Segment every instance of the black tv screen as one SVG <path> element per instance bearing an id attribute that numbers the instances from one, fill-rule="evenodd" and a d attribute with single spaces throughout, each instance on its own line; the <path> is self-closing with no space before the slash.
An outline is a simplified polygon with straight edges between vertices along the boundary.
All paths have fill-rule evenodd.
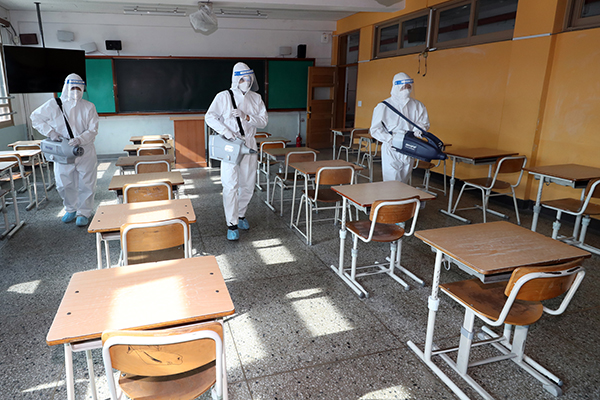
<path id="1" fill-rule="evenodd" d="M 86 80 L 85 59 L 85 52 L 81 50 L 74 50 L 34 47 L 12 46 L 3 46 L 4 57 L 9 94 L 22 93 L 46 93 L 61 92 L 65 78 L 71 73 L 76 73 Z"/>

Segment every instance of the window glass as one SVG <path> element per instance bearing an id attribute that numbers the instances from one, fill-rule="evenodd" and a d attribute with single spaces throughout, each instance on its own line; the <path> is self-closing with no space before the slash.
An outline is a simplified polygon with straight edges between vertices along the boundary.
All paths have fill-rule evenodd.
<path id="1" fill-rule="evenodd" d="M 600 0 L 585 0 L 582 8 L 581 17 L 582 18 L 600 15 Z"/>
<path id="2" fill-rule="evenodd" d="M 426 15 L 420 17 L 409 20 L 402 23 L 402 48 L 412 47 L 426 44 L 427 36 L 427 26 L 428 16 Z"/>
<path id="3" fill-rule="evenodd" d="M 359 32 L 354 32 L 356 33 L 349 34 L 347 39 L 346 58 L 346 64 L 352 64 L 358 62 L 359 47 L 359 36 L 360 38 Z"/>
<path id="4" fill-rule="evenodd" d="M 478 35 L 514 29 L 518 0 L 479 0 L 478 3 L 475 25 L 475 34 Z"/>
<path id="5" fill-rule="evenodd" d="M 10 103 L 8 99 L 4 98 L 4 99 L 0 98 L 0 128 L 12 125 L 12 119 Z M 6 97 L 8 96 L 4 70 L 4 61 L 0 54 L 0 97 Z"/>
<path id="6" fill-rule="evenodd" d="M 381 53 L 389 51 L 393 51 L 398 49 L 398 35 L 399 25 L 395 24 L 381 29 L 379 51 Z"/>
<path id="7" fill-rule="evenodd" d="M 472 5 L 468 4 L 440 12 L 438 33 L 437 40 L 438 42 L 442 42 L 459 39 L 464 39 L 468 37 L 471 6 Z"/>

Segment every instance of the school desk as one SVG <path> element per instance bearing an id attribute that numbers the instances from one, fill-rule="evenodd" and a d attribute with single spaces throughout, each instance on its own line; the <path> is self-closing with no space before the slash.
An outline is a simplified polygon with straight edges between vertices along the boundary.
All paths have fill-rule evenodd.
<path id="1" fill-rule="evenodd" d="M 35 146 L 36 147 L 41 148 L 41 144 L 42 140 L 40 139 L 38 140 L 32 140 L 18 141 L 10 143 L 7 147 L 12 147 L 15 151 L 19 147 Z M 48 184 L 46 187 L 47 190 L 51 190 L 55 186 L 55 182 L 53 182 L 50 170 L 50 163 L 47 161 L 42 153 L 41 157 L 42 161 L 42 166 L 45 166 L 47 170 L 47 178 Z"/>
<path id="2" fill-rule="evenodd" d="M 141 202 L 123 204 L 103 205 L 99 206 L 88 227 L 88 232 L 96 234 L 96 240 L 98 269 L 102 269 L 102 242 L 105 241 L 105 255 L 107 268 L 110 267 L 110 256 L 108 245 L 108 240 L 120 240 L 120 230 L 121 226 L 127 223 L 136 223 L 149 222 L 184 217 L 188 220 L 190 224 L 196 222 L 196 216 L 190 199 L 176 199 L 172 200 L 168 200 Z M 191 234 L 189 237 L 189 246 L 191 249 Z"/>
<path id="3" fill-rule="evenodd" d="M 435 352 L 433 339 L 436 315 L 439 304 L 438 292 L 442 263 L 446 261 L 456 265 L 468 274 L 476 276 L 484 283 L 502 281 L 507 281 L 515 268 L 522 266 L 532 266 L 568 262 L 582 257 L 589 258 L 590 253 L 568 245 L 514 224 L 504 221 L 467 225 L 419 231 L 414 235 L 432 248 L 436 255 L 432 283 L 432 290 L 428 300 L 429 311 L 424 350 L 420 349 L 415 343 L 409 340 L 408 345 L 426 364 L 437 375 L 457 394 L 463 392 L 435 364 L 431 359 L 432 355 L 443 354 Z"/>
<path id="4" fill-rule="evenodd" d="M 582 200 L 585 196 L 585 190 L 589 181 L 600 178 L 600 168 L 590 167 L 577 164 L 563 164 L 559 165 L 554 165 L 534 167 L 528 167 L 523 169 L 533 175 L 535 179 L 539 180 L 537 195 L 535 204 L 533 210 L 534 212 L 532 221 L 531 230 L 535 232 L 537 228 L 537 224 L 541 210 L 541 200 L 544 183 L 553 183 L 578 189 L 583 189 L 581 195 Z M 581 222 L 581 217 L 579 217 L 574 226 L 574 232 L 573 237 L 577 237 L 578 230 Z"/>
<path id="5" fill-rule="evenodd" d="M 171 139 L 171 136 L 168 134 L 162 134 L 160 135 L 146 135 L 132 136 L 130 137 L 130 141 L 134 144 L 142 144 L 142 141 L 147 140 L 152 140 L 163 139 L 167 141 Z"/>
<path id="6" fill-rule="evenodd" d="M 18 166 L 18 161 L 9 161 L 7 162 L 0 162 L 0 177 L 4 174 L 8 175 L 8 180 L 10 183 L 9 189 L 0 189 L 1 210 L 4 217 L 4 231 L 0 235 L 0 240 L 7 236 L 10 238 L 24 225 L 24 221 L 20 220 L 18 207 L 16 206 L 17 200 L 16 190 L 14 185 L 12 169 Z M 14 224 L 9 223 L 8 213 L 6 206 L 5 198 L 9 193 L 11 194 L 14 206 L 15 222 Z"/>
<path id="7" fill-rule="evenodd" d="M 137 150 L 140 148 L 148 148 L 163 147 L 167 150 L 166 151 L 167 154 L 172 153 L 172 146 L 168 143 L 163 144 L 129 144 L 125 146 L 123 151 L 128 153 L 128 155 L 132 156 L 136 156 L 137 154 Z"/>
<path id="8" fill-rule="evenodd" d="M 210 320 L 221 319 L 235 312 L 234 306 L 214 255 L 190 258 L 74 273 L 70 281 L 46 338 L 47 345 L 64 345 L 67 395 L 69 400 L 75 400 L 72 352 L 77 351 L 86 351 L 92 394 L 96 396 L 91 349 L 102 348 L 101 337 L 102 332 L 109 329 L 129 329 L 138 330 L 164 328 Z"/>
<path id="9" fill-rule="evenodd" d="M 453 195 L 455 183 L 455 174 L 456 164 L 462 162 L 473 165 L 489 165 L 488 176 L 491 176 L 492 170 L 492 165 L 495 164 L 498 159 L 509 156 L 517 155 L 519 153 L 486 148 L 454 148 L 444 151 L 452 161 L 452 169 L 448 200 L 448 210 L 440 210 L 442 213 L 466 223 L 470 223 L 470 221 L 452 212 Z"/>
<path id="10" fill-rule="evenodd" d="M 331 265 L 331 267 L 338 276 L 353 290 L 362 298 L 369 296 L 365 288 L 356 281 L 355 276 L 356 271 L 346 272 L 349 268 L 344 268 L 344 259 L 345 239 L 347 234 L 346 225 L 346 212 L 348 200 L 358 210 L 360 210 L 368 214 L 368 210 L 377 200 L 403 200 L 418 196 L 420 201 L 426 201 L 435 199 L 435 196 L 424 191 L 398 181 L 387 181 L 383 182 L 366 183 L 351 185 L 334 186 L 332 189 L 343 197 L 342 220 L 339 235 L 340 239 L 339 258 L 338 266 Z M 387 273 L 387 268 L 380 267 L 377 271 L 372 274 Z"/>
<path id="11" fill-rule="evenodd" d="M 323 161 L 291 163 L 289 166 L 295 170 L 293 192 L 292 199 L 290 227 L 297 230 L 306 240 L 308 245 L 312 245 L 311 241 L 309 238 L 309 225 L 307 222 L 306 227 L 307 230 L 305 234 L 294 222 L 295 200 L 296 197 L 297 181 L 299 175 L 303 176 L 304 182 L 304 192 L 308 194 L 308 183 L 311 177 L 315 175 L 320 167 L 353 166 L 355 173 L 363 169 L 361 166 L 342 160 L 321 160 Z M 308 199 L 305 200 L 305 208 L 308 222 L 309 205 Z M 302 207 L 301 203 L 298 207 Z"/>
<path id="12" fill-rule="evenodd" d="M 167 154 L 163 155 L 157 155 L 135 156 L 129 156 L 119 157 L 115 165 L 115 166 L 120 168 L 120 173 L 122 174 L 127 171 L 135 171 L 135 163 L 142 161 L 160 161 L 165 160 L 172 164 L 174 161 L 174 156 L 171 154 Z"/>
<path id="13" fill-rule="evenodd" d="M 267 186 L 266 193 L 267 197 L 264 203 L 273 211 L 275 211 L 270 198 L 270 180 L 269 182 L 270 174 L 270 161 L 281 162 L 285 162 L 286 156 L 291 153 L 298 152 L 313 151 L 318 154 L 319 150 L 315 150 L 308 147 L 286 147 L 284 148 L 271 148 L 263 150 L 263 154 L 266 158 L 266 163 Z"/>
<path id="14" fill-rule="evenodd" d="M 23 183 L 22 189 L 26 189 L 28 192 L 29 202 L 25 210 L 31 210 L 35 205 L 36 209 L 40 202 L 47 200 L 47 191 L 45 179 L 42 168 L 41 149 L 32 149 L 29 150 L 0 151 L 0 158 L 4 157 L 3 161 L 7 161 L 9 159 L 13 159 L 18 162 L 19 175 Z M 46 196 L 39 201 L 37 190 L 36 166 L 39 166 L 45 195 Z M 32 167 L 33 187 L 35 201 L 33 200 L 31 190 L 32 185 L 29 179 L 29 175 L 25 170 L 25 163 L 28 163 Z"/>
<path id="15" fill-rule="evenodd" d="M 180 171 L 173 171 L 169 172 L 151 173 L 140 174 L 118 175 L 113 176 L 109 184 L 108 189 L 117 191 L 117 196 L 121 197 L 124 185 L 132 183 L 142 183 L 160 180 L 166 180 L 170 182 L 176 197 L 178 196 L 177 188 L 184 183 L 184 181 Z"/>

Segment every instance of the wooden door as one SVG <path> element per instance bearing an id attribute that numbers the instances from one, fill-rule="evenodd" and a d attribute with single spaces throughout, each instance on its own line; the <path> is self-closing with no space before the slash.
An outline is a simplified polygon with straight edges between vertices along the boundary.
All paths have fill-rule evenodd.
<path id="1" fill-rule="evenodd" d="M 335 113 L 336 83 L 337 76 L 336 67 L 309 67 L 308 78 L 307 124 L 307 146 L 313 148 L 322 148 L 331 147 L 332 143 L 332 134 L 331 130 L 334 126 Z"/>

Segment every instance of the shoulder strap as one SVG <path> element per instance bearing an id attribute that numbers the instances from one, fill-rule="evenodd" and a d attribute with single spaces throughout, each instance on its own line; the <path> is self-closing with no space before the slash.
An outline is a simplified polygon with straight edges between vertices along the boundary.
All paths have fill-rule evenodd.
<path id="1" fill-rule="evenodd" d="M 241 121 L 239 117 L 236 117 L 237 122 L 240 132 L 242 136 L 245 136 L 245 133 L 243 129 Z M 230 89 L 228 89 L 228 91 L 230 95 L 232 103 L 234 108 L 237 109 L 237 107 L 232 90 Z"/>
<path id="2" fill-rule="evenodd" d="M 405 116 L 398 110 L 386 101 L 381 102 L 384 104 L 393 111 L 406 121 L 415 127 L 419 130 L 424 133 L 426 133 L 426 131 L 417 125 Z"/>
<path id="3" fill-rule="evenodd" d="M 69 133 L 71 139 L 75 138 L 74 137 L 70 126 L 63 109 L 62 107 L 62 103 L 61 99 L 57 97 L 56 99 L 55 97 L 56 102 L 58 105 L 64 118 L 68 133 Z"/>

